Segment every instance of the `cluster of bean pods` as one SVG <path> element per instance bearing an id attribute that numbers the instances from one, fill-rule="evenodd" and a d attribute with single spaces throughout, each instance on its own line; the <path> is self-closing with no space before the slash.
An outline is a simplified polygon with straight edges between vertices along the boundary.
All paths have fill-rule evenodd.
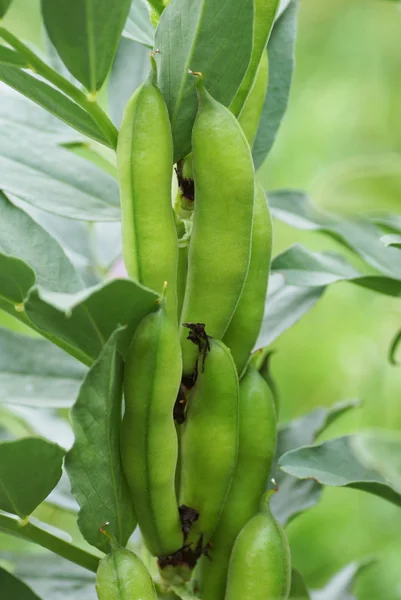
<path id="1" fill-rule="evenodd" d="M 192 133 L 192 153 L 176 166 L 179 187 L 174 208 L 171 196 L 173 169 L 173 143 L 167 106 L 157 85 L 156 61 L 152 55 L 151 76 L 128 101 L 120 131 L 117 152 L 121 197 L 124 258 L 129 277 L 161 294 L 157 310 L 145 317 L 136 330 L 126 358 L 124 382 L 125 411 L 122 422 L 121 457 L 143 541 L 149 553 L 158 559 L 161 586 L 189 579 L 196 594 L 204 600 L 276 600 L 288 598 L 291 574 L 289 549 L 285 534 L 270 512 L 267 485 L 276 445 L 276 409 L 272 393 L 255 358 L 251 357 L 263 317 L 272 245 L 271 221 L 264 191 L 255 180 L 250 144 L 255 134 L 255 104 L 260 103 L 260 89 L 266 88 L 267 54 L 261 64 L 252 91 L 238 119 L 206 91 L 202 75 L 197 73 L 198 112 Z M 101 561 L 98 573 L 98 599 L 157 599 L 156 588 L 140 557 L 114 544 L 110 554 Z"/>

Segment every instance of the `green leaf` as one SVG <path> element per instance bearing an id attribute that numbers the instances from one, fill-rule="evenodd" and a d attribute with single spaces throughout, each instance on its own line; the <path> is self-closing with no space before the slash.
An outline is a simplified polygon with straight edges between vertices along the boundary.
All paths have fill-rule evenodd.
<path id="1" fill-rule="evenodd" d="M 401 490 L 401 433 L 397 431 L 375 429 L 359 435 L 355 440 L 355 446 L 357 454 L 364 464 L 371 466 L 378 471 L 399 490 Z"/>
<path id="2" fill-rule="evenodd" d="M 67 345 L 79 350 L 86 358 L 85 363 L 89 365 L 97 358 L 107 340 L 115 329 L 119 326 L 127 326 L 127 330 L 120 341 L 120 349 L 123 353 L 130 343 L 133 332 L 141 320 L 150 312 L 157 308 L 156 300 L 160 297 L 154 292 L 128 279 L 116 279 L 75 294 L 58 294 L 39 287 L 32 290 L 25 304 L 26 312 L 29 318 L 36 326 L 52 335 L 56 339 Z"/>
<path id="3" fill-rule="evenodd" d="M 15 599 L 22 600 L 40 600 L 39 596 L 38 596 L 24 583 L 19 579 L 4 569 L 0 567 L 0 587 L 3 598 Z"/>
<path id="4" fill-rule="evenodd" d="M 86 600 L 96 600 L 95 581 L 95 574 L 52 553 L 36 555 L 32 553 L 28 554 L 4 554 L 5 558 L 15 566 L 15 573 L 30 585 L 45 600 L 74 600 L 78 598 Z M 18 600 L 17 596 L 12 600 Z"/>
<path id="5" fill-rule="evenodd" d="M 112 142 L 106 137 L 92 118 L 88 113 L 62 93 L 47 83 L 24 71 L 14 67 L 4 65 L 0 65 L 0 81 L 2 81 L 48 111 L 52 114 L 78 131 L 95 140 L 109 147 L 113 147 Z"/>
<path id="6" fill-rule="evenodd" d="M 13 0 L 0 0 L 0 18 L 3 18 L 9 8 L 10 7 Z"/>
<path id="7" fill-rule="evenodd" d="M 307 588 L 302 576 L 299 571 L 293 568 L 291 574 L 291 586 L 289 598 L 293 600 L 310 600 L 310 596 Z"/>
<path id="8" fill-rule="evenodd" d="M 352 593 L 352 589 L 359 574 L 374 562 L 370 559 L 366 559 L 349 564 L 334 575 L 324 588 L 317 590 L 311 590 L 311 596 L 312 600 L 356 600 L 356 596 Z"/>
<path id="9" fill-rule="evenodd" d="M 386 246 L 390 246 L 398 248 L 401 248 L 401 235 L 397 234 L 388 234 L 381 237 L 381 239 L 382 243 Z"/>
<path id="10" fill-rule="evenodd" d="M 196 78 L 188 73 L 188 69 L 202 72 L 205 79 L 205 86 L 214 98 L 226 106 L 230 104 L 247 70 L 252 50 L 253 26 L 253 0 L 172 0 L 162 14 L 155 36 L 155 47 L 161 51 L 156 57 L 159 75 L 158 82 L 167 104 L 171 120 L 176 161 L 186 155 L 191 150 L 191 133 L 197 109 L 197 101 L 195 89 Z"/>
<path id="11" fill-rule="evenodd" d="M 9 87 L 4 87 L 1 92 L 0 113 L 0 117 L 1 123 L 15 124 L 23 129 L 31 133 L 49 136 L 56 143 L 60 143 L 75 142 L 83 139 L 82 136 L 45 110 L 39 106 Z"/>
<path id="12" fill-rule="evenodd" d="M 0 327 L 0 403 L 6 402 L 11 404 L 35 407 L 57 408 L 70 407 L 75 399 L 86 370 L 79 362 L 72 358 L 49 342 L 41 339 L 31 338 Z"/>
<path id="13" fill-rule="evenodd" d="M 42 210 L 69 218 L 92 221 L 118 221 L 120 217 L 119 190 L 115 179 L 88 161 L 76 156 L 71 152 L 55 144 L 45 136 L 30 133 L 15 125 L 2 125 L 2 143 L 0 153 L 0 188 L 6 192 L 14 195 Z"/>
<path id="14" fill-rule="evenodd" d="M 230 106 L 230 110 L 237 116 L 239 115 L 254 83 L 259 66 L 270 36 L 279 4 L 281 0 L 255 0 L 254 5 L 254 24 L 253 47 L 250 62 L 248 68 L 234 99 Z"/>
<path id="15" fill-rule="evenodd" d="M 120 434 L 122 410 L 123 361 L 117 350 L 117 342 L 122 330 L 118 330 L 110 338 L 85 378 L 71 413 L 75 441 L 66 458 L 66 468 L 71 481 L 73 493 L 81 508 L 78 519 L 78 523 L 83 536 L 90 544 L 107 553 L 109 549 L 109 542 L 99 529 L 108 521 L 110 530 L 121 545 L 125 546 L 136 525 L 131 496 L 123 471 L 120 454 Z"/>
<path id="16" fill-rule="evenodd" d="M 24 439 L 8 442 L 1 442 L 0 447 L 0 509 L 18 516 L 23 519 L 30 515 L 35 509 L 47 496 L 57 484 L 61 476 L 61 468 L 64 455 L 64 450 L 57 445 L 39 438 L 24 438 Z"/>
<path id="17" fill-rule="evenodd" d="M 288 285 L 318 287 L 325 286 L 342 281 L 347 281 L 383 294 L 397 297 L 401 295 L 401 280 L 394 279 L 384 276 L 373 274 L 363 274 L 351 265 L 342 255 L 331 252 L 314 253 L 299 244 L 295 244 L 274 259 L 271 266 L 273 272 L 278 272 L 284 275 Z"/>
<path id="18" fill-rule="evenodd" d="M 0 64 L 4 64 L 9 65 L 20 67 L 28 67 L 27 59 L 21 54 L 5 46 L 0 45 Z"/>
<path id="19" fill-rule="evenodd" d="M 28 270 L 27 265 L 34 271 L 37 283 L 44 286 L 53 291 L 68 292 L 75 292 L 83 288 L 83 283 L 69 260 L 59 245 L 44 229 L 22 210 L 10 202 L 4 194 L 0 192 L 0 252 L 4 255 L 8 255 L 26 262 L 25 268 L 19 264 L 18 273 L 21 277 L 21 287 L 22 295 L 26 294 L 28 281 L 33 286 L 32 273 Z M 1 290 L 4 277 L 11 275 L 16 279 L 16 273 L 8 272 L 0 267 L 0 294 L 5 295 Z M 4 262 L 11 262 L 6 258 Z"/>
<path id="20" fill-rule="evenodd" d="M 123 36 L 133 41 L 143 45 L 149 48 L 153 48 L 154 42 L 154 28 L 150 20 L 150 14 L 149 7 L 146 0 L 133 0 L 131 6 L 129 14 L 123 32 Z"/>
<path id="21" fill-rule="evenodd" d="M 269 193 L 269 204 L 273 216 L 289 225 L 300 229 L 323 232 L 341 243 L 355 252 L 368 264 L 383 274 L 395 279 L 401 279 L 401 264 L 399 250 L 395 248 L 385 247 L 380 240 L 382 234 L 380 229 L 366 219 L 360 218 L 346 218 L 322 211 L 302 192 L 294 190 L 282 190 L 277 192 Z"/>
<path id="22" fill-rule="evenodd" d="M 272 147 L 276 137 L 282 120 L 287 108 L 294 67 L 294 54 L 297 25 L 298 0 L 293 0 L 276 22 L 273 28 L 267 48 L 269 60 L 269 80 L 263 109 L 257 133 L 252 150 L 255 167 L 257 170 L 264 161 Z"/>
<path id="23" fill-rule="evenodd" d="M 312 309 L 323 293 L 325 289 L 324 287 L 303 287 L 287 285 L 283 276 L 277 273 L 273 273 L 269 280 L 269 288 L 266 300 L 265 311 L 260 333 L 254 349 L 262 348 L 269 345 L 288 329 L 294 325 L 305 314 Z"/>
<path id="24" fill-rule="evenodd" d="M 64 0 L 41 0 L 42 12 L 45 26 L 52 42 L 64 63 L 73 76 L 85 86 L 92 94 L 101 88 L 110 69 L 130 7 L 131 0 L 120 0 L 114 3 L 107 0 L 71 0 L 66 4 Z"/>
<path id="25" fill-rule="evenodd" d="M 35 273 L 26 263 L 16 258 L 4 254 L 0 254 L 0 306 L 14 316 L 17 316 L 16 311 L 19 311 L 24 300 L 29 290 L 35 284 Z"/>
<path id="26" fill-rule="evenodd" d="M 395 487 L 394 483 L 389 481 L 378 471 L 373 463 L 372 458 L 368 461 L 358 449 L 358 435 L 364 434 L 357 434 L 353 436 L 345 436 L 331 440 L 318 445 L 302 447 L 284 454 L 280 459 L 278 465 L 285 472 L 300 479 L 312 479 L 324 485 L 354 488 L 365 491 L 383 498 L 401 507 L 401 488 Z"/>
<path id="27" fill-rule="evenodd" d="M 149 73 L 149 50 L 145 47 L 126 38 L 122 38 L 120 42 L 110 75 L 108 87 L 108 95 L 110 115 L 114 124 L 119 128 L 126 104 L 134 91 L 140 84 L 144 82 Z"/>
<path id="28" fill-rule="evenodd" d="M 271 507 L 275 516 L 283 526 L 296 516 L 317 504 L 320 499 L 322 491 L 320 484 L 314 480 L 305 480 L 300 481 L 278 469 L 277 464 L 281 456 L 298 447 L 313 443 L 318 435 L 324 431 L 330 424 L 347 412 L 360 405 L 357 401 L 353 400 L 338 403 L 329 408 L 318 408 L 307 414 L 281 426 L 278 435 L 275 464 L 273 470 L 273 476 L 277 483 L 279 490 L 271 499 Z"/>

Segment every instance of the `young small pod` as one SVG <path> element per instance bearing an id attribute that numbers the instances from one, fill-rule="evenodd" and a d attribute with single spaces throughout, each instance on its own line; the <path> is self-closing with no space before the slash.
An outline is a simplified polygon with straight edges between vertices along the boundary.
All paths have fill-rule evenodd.
<path id="1" fill-rule="evenodd" d="M 254 168 L 249 145 L 238 122 L 230 111 L 211 97 L 206 90 L 200 76 L 197 87 L 198 91 L 199 107 L 192 134 L 193 169 L 195 189 L 195 197 L 192 234 L 189 247 L 187 284 L 182 313 L 182 322 L 204 323 L 208 335 L 221 340 L 237 305 L 248 271 L 250 256 L 254 194 Z M 188 376 L 193 373 L 196 362 L 196 347 L 187 340 L 184 328 L 181 333 L 184 375 Z"/>
<path id="2" fill-rule="evenodd" d="M 165 281 L 169 284 L 167 294 L 169 312 L 176 320 L 177 302 L 176 279 L 177 275 L 178 245 L 173 213 L 171 191 L 173 167 L 173 144 L 168 112 L 164 99 L 156 84 L 156 64 L 152 55 L 152 70 L 148 80 L 137 89 L 129 100 L 125 109 L 118 138 L 117 159 L 121 201 L 122 221 L 123 253 L 128 275 L 140 283 L 160 293 Z"/>
<path id="3" fill-rule="evenodd" d="M 116 541 L 110 535 L 111 546 L 111 550 L 105 557 L 100 560 L 96 576 L 96 587 L 97 595 L 99 600 L 157 600 L 157 595 L 153 581 L 149 573 L 144 564 L 136 554 L 118 545 Z"/>
<path id="4" fill-rule="evenodd" d="M 240 376 L 246 365 L 250 354 L 257 340 L 263 319 L 268 282 L 272 249 L 272 226 L 270 213 L 263 187 L 257 182 L 255 189 L 255 197 L 250 265 L 245 283 L 240 299 L 228 328 L 223 337 L 223 341 L 230 348 Z"/>
<path id="5" fill-rule="evenodd" d="M 125 411 L 122 424 L 121 439 L 121 452 L 124 470 L 131 490 L 133 503 L 139 526 L 148 550 L 155 556 L 171 555 L 183 546 L 183 537 L 175 489 L 175 475 L 178 452 L 178 442 L 173 417 L 173 410 L 181 380 L 182 361 L 177 329 L 166 312 L 165 300 L 161 298 L 159 310 L 145 317 L 139 325 L 135 333 L 126 359 L 124 381 Z"/>
<path id="6" fill-rule="evenodd" d="M 273 399 L 267 383 L 251 363 L 240 381 L 239 392 L 239 436 L 238 455 L 231 486 L 215 531 L 212 537 L 208 556 L 201 557 L 200 570 L 200 584 L 202 600 L 224 600 L 228 567 L 231 553 L 236 537 L 243 527 L 258 511 L 261 499 L 266 487 L 275 452 L 276 442 L 276 417 Z"/>
<path id="7" fill-rule="evenodd" d="M 202 351 L 199 356 L 197 381 L 189 396 L 186 419 L 182 427 L 181 448 L 181 469 L 180 506 L 181 514 L 185 522 L 186 512 L 195 516 L 186 539 L 186 544 L 206 546 L 216 526 L 230 487 L 237 456 L 239 387 L 237 372 L 229 350 L 223 343 L 211 337 L 204 341 L 210 348 L 204 357 Z"/>
<path id="8" fill-rule="evenodd" d="M 291 586 L 291 560 L 289 544 L 281 525 L 276 521 L 271 513 L 269 505 L 270 491 L 262 498 L 262 505 L 260 513 L 253 517 L 243 528 L 236 539 L 231 556 L 229 565 L 225 600 L 242 600 L 246 599 L 259 600 L 288 600 Z"/>

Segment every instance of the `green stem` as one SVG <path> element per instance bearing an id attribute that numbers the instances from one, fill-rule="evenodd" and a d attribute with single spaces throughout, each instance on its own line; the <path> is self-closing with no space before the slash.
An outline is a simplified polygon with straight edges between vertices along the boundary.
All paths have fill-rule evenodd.
<path id="1" fill-rule="evenodd" d="M 148 0 L 149 4 L 158 15 L 161 15 L 166 6 L 163 0 Z"/>
<path id="2" fill-rule="evenodd" d="M 29 521 L 26 522 L 5 514 L 0 514 L 0 531 L 23 539 L 37 544 L 82 567 L 94 572 L 96 572 L 98 566 L 99 558 L 72 544 L 35 525 Z"/>
<path id="3" fill-rule="evenodd" d="M 101 107 L 97 103 L 92 95 L 87 95 L 50 67 L 43 61 L 22 42 L 4 27 L 0 27 L 0 36 L 11 46 L 26 57 L 32 70 L 33 70 L 54 85 L 81 106 L 93 119 L 105 134 L 112 144 L 113 148 L 116 148 L 118 134 L 117 130 Z"/>

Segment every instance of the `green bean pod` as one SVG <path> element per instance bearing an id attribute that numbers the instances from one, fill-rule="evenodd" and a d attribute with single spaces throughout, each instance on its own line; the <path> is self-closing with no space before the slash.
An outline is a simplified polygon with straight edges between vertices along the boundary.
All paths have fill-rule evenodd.
<path id="1" fill-rule="evenodd" d="M 275 452 L 276 440 L 276 417 L 273 399 L 268 386 L 257 370 L 250 364 L 240 382 L 239 391 L 239 436 L 238 455 L 232 483 L 216 529 L 212 537 L 208 557 L 202 557 L 200 567 L 201 576 L 200 581 L 202 600 L 224 600 L 228 567 L 231 553 L 237 535 L 248 521 L 257 513 L 267 482 Z"/>
<path id="2" fill-rule="evenodd" d="M 97 595 L 99 600 L 157 600 L 157 595 L 153 581 L 149 573 L 144 564 L 136 554 L 120 546 L 113 539 L 111 550 L 99 563 L 96 576 L 96 587 Z"/>
<path id="3" fill-rule="evenodd" d="M 209 338 L 210 349 L 205 356 L 204 366 L 202 352 L 199 358 L 197 381 L 189 396 L 186 420 L 182 427 L 181 448 L 181 482 L 180 495 L 181 515 L 184 506 L 194 510 L 200 516 L 192 523 L 186 543 L 196 546 L 199 542 L 205 547 L 214 531 L 230 487 L 237 457 L 239 386 L 237 372 L 229 350 L 218 340 Z"/>
<path id="4" fill-rule="evenodd" d="M 223 339 L 224 343 L 230 348 L 239 374 L 241 374 L 247 363 L 250 354 L 257 340 L 263 318 L 268 282 L 272 249 L 272 226 L 270 214 L 263 187 L 257 182 L 256 186 L 251 251 L 251 259 L 247 278 L 238 304 Z"/>
<path id="5" fill-rule="evenodd" d="M 183 546 L 183 537 L 175 489 L 175 474 L 178 452 L 178 442 L 173 417 L 173 410 L 180 384 L 182 363 L 177 328 L 167 314 L 164 299 L 162 299 L 159 310 L 146 316 L 138 326 L 127 355 L 124 380 L 125 410 L 122 424 L 121 441 L 121 452 L 124 470 L 131 490 L 133 503 L 143 538 L 148 549 L 155 556 L 171 555 Z"/>
<path id="6" fill-rule="evenodd" d="M 136 90 L 128 102 L 124 112 L 118 139 L 117 158 L 121 200 L 123 251 L 124 259 L 128 275 L 140 283 L 160 293 L 166 280 L 169 284 L 167 294 L 169 312 L 175 317 L 177 309 L 176 279 L 177 275 L 178 246 L 172 206 L 171 187 L 173 168 L 173 146 L 171 130 L 167 108 L 162 95 L 156 84 L 156 64 L 152 56 L 152 71 L 148 80 Z"/>
<path id="7" fill-rule="evenodd" d="M 187 284 L 182 313 L 182 322 L 205 323 L 207 333 L 217 339 L 221 339 L 231 319 L 239 299 L 249 267 L 254 193 L 254 169 L 250 149 L 240 125 L 228 109 L 213 99 L 205 89 L 201 77 L 198 83 L 199 108 L 192 135 L 193 166 L 196 198 L 194 210 L 192 235 L 189 247 Z M 196 348 L 186 338 L 186 331 L 182 330 L 181 335 L 184 375 L 192 375 L 196 362 Z"/>
<path id="8" fill-rule="evenodd" d="M 230 559 L 225 600 L 242 600 L 246 599 L 259 600 L 288 600 L 291 584 L 291 560 L 289 544 L 281 525 L 272 516 L 269 505 L 269 491 L 263 498 L 261 512 L 248 521 L 236 539 Z"/>
<path id="9" fill-rule="evenodd" d="M 268 82 L 268 58 L 267 51 L 265 51 L 262 56 L 258 69 L 254 84 L 247 98 L 238 118 L 238 120 L 242 128 L 251 147 L 255 139 L 257 132 L 261 115 L 263 110 L 264 103 Z"/>

